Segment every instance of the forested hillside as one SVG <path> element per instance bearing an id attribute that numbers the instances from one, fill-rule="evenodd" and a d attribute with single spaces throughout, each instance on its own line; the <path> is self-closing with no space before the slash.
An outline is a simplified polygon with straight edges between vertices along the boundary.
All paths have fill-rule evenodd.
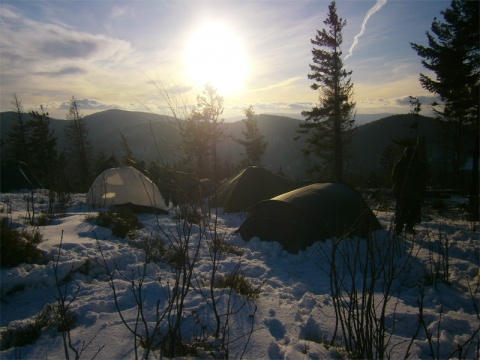
<path id="1" fill-rule="evenodd" d="M 364 184 L 373 179 L 377 181 L 387 178 L 389 168 L 382 162 L 387 161 L 392 165 L 403 151 L 402 140 L 409 137 L 414 138 L 417 134 L 425 142 L 427 162 L 433 167 L 443 163 L 443 147 L 441 126 L 435 119 L 421 116 L 418 119 L 418 129 L 411 128 L 417 119 L 412 115 L 393 115 L 356 127 L 352 137 L 346 172 L 346 177 L 359 184 Z M 108 110 L 83 117 L 89 132 L 88 136 L 96 156 L 100 153 L 107 157 L 114 156 L 119 160 L 123 157 L 121 135 L 125 137 L 137 161 L 144 160 L 147 164 L 152 161 L 171 165 L 180 160 L 178 128 L 183 124 L 171 117 L 141 112 L 132 112 L 117 110 Z M 275 172 L 280 170 L 287 176 L 296 180 L 305 180 L 306 161 L 301 151 L 304 145 L 303 139 L 293 140 L 298 137 L 297 130 L 301 120 L 280 116 L 260 114 L 256 116 L 259 130 L 268 142 L 262 165 Z M 243 137 L 242 132 L 246 129 L 243 121 L 223 122 L 222 128 L 225 137 L 219 144 L 218 150 L 220 161 L 233 169 L 244 156 L 245 149 L 234 140 Z M 65 144 L 65 131 L 66 120 L 51 119 L 50 126 L 58 140 L 58 150 L 62 150 Z M 8 141 L 7 134 L 14 121 L 14 112 L 0 113 L 2 145 Z M 6 156 L 2 148 L 2 161 Z M 384 153 L 390 149 L 389 155 Z"/>

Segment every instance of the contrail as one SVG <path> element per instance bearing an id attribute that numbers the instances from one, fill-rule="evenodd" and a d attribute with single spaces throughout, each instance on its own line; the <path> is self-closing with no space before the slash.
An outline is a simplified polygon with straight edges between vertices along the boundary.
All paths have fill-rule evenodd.
<path id="1" fill-rule="evenodd" d="M 352 45 L 349 50 L 349 54 L 345 57 L 345 60 L 349 58 L 352 54 L 354 47 L 357 45 L 359 37 L 360 37 L 364 34 L 366 27 L 366 25 L 368 21 L 371 16 L 382 8 L 387 2 L 387 0 L 377 0 L 377 3 L 369 10 L 364 18 L 362 23 L 360 32 L 354 37 L 354 40 Z"/>

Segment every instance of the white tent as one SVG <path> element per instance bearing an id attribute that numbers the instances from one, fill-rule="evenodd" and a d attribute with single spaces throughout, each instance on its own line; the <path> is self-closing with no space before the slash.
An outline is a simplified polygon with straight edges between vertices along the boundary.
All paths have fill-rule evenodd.
<path id="1" fill-rule="evenodd" d="M 157 186 L 141 172 L 132 167 L 125 166 L 123 167 L 107 169 L 96 178 L 89 190 L 87 194 L 87 202 L 95 207 L 102 207 L 116 205 L 132 205 L 140 209 L 168 212 L 168 209 L 162 196 Z"/>

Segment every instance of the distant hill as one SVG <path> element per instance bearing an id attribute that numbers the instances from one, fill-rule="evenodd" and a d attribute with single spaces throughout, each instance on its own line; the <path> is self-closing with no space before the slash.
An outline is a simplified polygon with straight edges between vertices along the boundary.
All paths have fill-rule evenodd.
<path id="1" fill-rule="evenodd" d="M 375 121 L 392 115 L 394 114 L 388 113 L 378 113 L 374 114 L 356 114 L 355 119 L 355 125 L 360 126 L 370 122 Z M 298 120 L 302 120 L 306 119 L 301 114 L 279 113 L 275 113 L 273 114 L 269 114 L 281 117 L 285 117 Z M 242 120 L 245 116 L 236 116 L 225 120 L 229 122 L 233 122 Z"/>
<path id="2" fill-rule="evenodd" d="M 380 162 L 382 155 L 387 147 L 395 139 L 415 136 L 414 132 L 409 126 L 415 122 L 415 115 L 394 115 L 357 127 L 351 144 L 354 162 L 353 168 L 358 172 L 365 175 L 372 171 L 381 171 L 381 166 Z M 427 159 L 429 163 L 435 163 L 440 162 L 441 138 L 441 124 L 434 118 L 420 116 L 419 121 L 418 136 L 425 139 L 427 150 Z M 396 146 L 398 156 L 404 150 Z"/>
<path id="3" fill-rule="evenodd" d="M 171 117 L 141 112 L 131 112 L 119 110 L 108 110 L 83 117 L 89 131 L 89 138 L 96 153 L 101 151 L 107 156 L 114 155 L 121 156 L 121 134 L 124 134 L 136 158 L 147 161 L 172 162 L 178 160 L 178 148 L 179 136 L 177 130 L 177 121 Z M 412 115 L 393 115 L 358 126 L 355 130 L 351 145 L 352 158 L 349 159 L 347 172 L 365 176 L 374 171 L 381 171 L 380 159 L 385 149 L 395 138 L 411 135 L 408 126 L 413 120 Z M 295 141 L 298 127 L 302 120 L 282 116 L 259 114 L 257 119 L 260 132 L 265 135 L 268 145 L 264 161 L 265 166 L 275 172 L 281 168 L 286 175 L 294 179 L 302 179 L 305 167 L 305 160 L 301 153 L 304 143 L 302 139 Z M 243 122 L 240 120 L 233 122 L 226 122 L 222 125 L 225 133 L 231 139 L 221 143 L 218 148 L 220 158 L 235 164 L 243 157 L 244 148 L 232 140 L 243 137 L 242 133 L 245 129 Z M 433 161 L 439 154 L 440 142 L 439 125 L 433 118 L 421 117 L 419 131 L 421 136 L 425 136 L 428 148 L 428 155 Z M 51 119 L 51 126 L 58 138 L 58 145 L 61 150 L 65 145 L 64 129 L 67 120 Z M 13 121 L 13 112 L 0 113 L 0 123 L 1 137 L 4 141 Z"/>
<path id="4" fill-rule="evenodd" d="M 171 162 L 177 159 L 176 154 L 177 145 L 179 140 L 178 132 L 176 130 L 177 125 L 175 119 L 171 117 L 142 112 L 131 112 L 119 110 L 108 110 L 83 117 L 88 129 L 90 129 L 89 136 L 93 146 L 96 151 L 102 151 L 108 156 L 122 153 L 121 144 L 121 133 L 125 136 L 130 147 L 138 159 L 143 159 L 146 161 Z"/>

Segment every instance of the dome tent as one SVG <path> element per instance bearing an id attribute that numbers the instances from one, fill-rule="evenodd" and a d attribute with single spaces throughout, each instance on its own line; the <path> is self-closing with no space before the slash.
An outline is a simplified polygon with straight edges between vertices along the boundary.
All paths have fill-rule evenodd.
<path id="1" fill-rule="evenodd" d="M 108 169 L 101 173 L 94 181 L 87 194 L 87 202 L 95 207 L 113 206 L 130 205 L 135 211 L 144 212 L 159 212 L 168 213 L 168 209 L 162 196 L 157 186 L 141 172 L 130 166 L 121 167 Z"/>
<path id="2" fill-rule="evenodd" d="M 282 176 L 273 173 L 264 168 L 252 166 L 245 169 L 238 174 L 230 178 L 220 185 L 216 193 L 216 197 L 212 197 L 212 203 L 214 206 L 223 207 L 226 212 L 238 212 L 250 210 L 255 204 L 263 200 L 269 199 L 280 194 L 290 191 L 298 187 L 296 183 Z"/>
<path id="3" fill-rule="evenodd" d="M 381 229 L 381 225 L 360 194 L 354 188 L 342 183 L 318 183 L 309 185 L 261 202 L 255 206 L 249 216 L 237 231 L 246 242 L 256 236 L 265 241 L 279 241 L 288 252 L 295 253 L 308 247 L 316 241 L 323 240 L 333 237 L 357 236 L 366 237 L 374 230 Z"/>

